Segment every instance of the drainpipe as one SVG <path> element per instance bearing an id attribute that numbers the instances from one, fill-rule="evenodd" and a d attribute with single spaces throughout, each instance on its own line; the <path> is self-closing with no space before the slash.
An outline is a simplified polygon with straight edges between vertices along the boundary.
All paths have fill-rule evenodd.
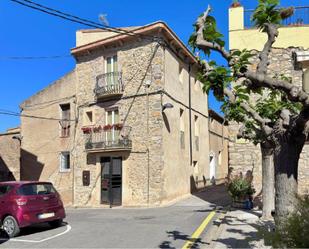
<path id="1" fill-rule="evenodd" d="M 190 145 L 189 143 L 190 149 L 189 147 L 190 151 L 190 167 L 192 164 L 192 119 L 191 114 L 192 116 L 191 103 L 191 64 L 189 64 L 189 133 Z"/>

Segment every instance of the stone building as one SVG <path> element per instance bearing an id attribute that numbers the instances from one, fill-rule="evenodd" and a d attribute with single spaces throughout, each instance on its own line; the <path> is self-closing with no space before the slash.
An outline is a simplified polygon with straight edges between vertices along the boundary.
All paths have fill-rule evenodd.
<path id="1" fill-rule="evenodd" d="M 8 129 L 7 132 L 0 134 L 0 181 L 5 181 L 20 180 L 20 129 L 18 128 L 11 128 L 13 129 Z"/>
<path id="2" fill-rule="evenodd" d="M 228 154 L 229 134 L 228 127 L 227 123 L 222 116 L 219 115 L 214 111 L 210 109 L 209 112 L 209 162 L 210 174 L 209 176 L 211 183 L 219 184 L 224 183 L 228 174 Z"/>
<path id="3" fill-rule="evenodd" d="M 203 188 L 209 183 L 209 144 L 207 96 L 202 93 L 200 82 L 196 80 L 197 63 L 196 59 L 170 28 L 165 23 L 157 22 L 146 26 L 125 28 L 121 34 L 99 30 L 81 30 L 76 32 L 76 47 L 70 51 L 76 60 L 76 66 L 74 70 L 25 101 L 20 106 L 23 114 L 48 118 L 34 119 L 21 117 L 22 152 L 22 178 L 29 180 L 47 180 L 53 182 L 67 205 L 82 206 L 159 206 Z M 224 176 L 218 172 L 219 178 Z"/>
<path id="4" fill-rule="evenodd" d="M 295 15 L 284 21 L 279 29 L 279 35 L 270 54 L 270 63 L 268 73 L 275 75 L 283 74 L 288 77 L 292 77 L 292 83 L 302 88 L 303 77 L 309 73 L 309 38 L 308 14 L 309 7 L 295 7 Z M 235 172 L 241 172 L 245 174 L 252 171 L 254 184 L 258 195 L 261 191 L 262 185 L 261 172 L 261 158 L 260 147 L 254 145 L 243 139 L 237 139 L 237 135 L 239 126 L 236 124 L 229 124 L 230 131 L 229 156 L 229 165 Z M 250 19 L 253 12 L 252 10 L 244 10 L 243 7 L 229 8 L 229 45 L 231 50 L 236 49 L 246 49 L 250 50 L 254 53 L 261 51 L 267 39 L 267 35 L 254 28 Z M 299 166 L 299 193 L 307 193 L 309 189 L 309 144 L 306 144 L 300 157 Z M 257 66 L 258 60 L 256 55 L 251 61 L 253 69 Z"/>

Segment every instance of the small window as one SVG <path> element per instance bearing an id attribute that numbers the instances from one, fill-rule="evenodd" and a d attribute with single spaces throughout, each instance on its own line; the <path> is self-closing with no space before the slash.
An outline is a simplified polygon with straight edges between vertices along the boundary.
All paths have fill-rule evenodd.
<path id="1" fill-rule="evenodd" d="M 194 173 L 196 175 L 198 175 L 199 171 L 198 165 L 198 161 L 193 161 Z"/>
<path id="2" fill-rule="evenodd" d="M 12 188 L 11 186 L 5 185 L 4 186 L 0 186 L 0 197 L 3 196 L 9 192 Z"/>
<path id="3" fill-rule="evenodd" d="M 61 112 L 60 117 L 61 121 L 59 122 L 60 124 L 61 132 L 60 136 L 63 137 L 69 137 L 70 135 L 70 114 L 71 116 L 70 109 L 70 104 L 61 104 L 60 106 Z"/>
<path id="4" fill-rule="evenodd" d="M 219 151 L 218 158 L 218 164 L 221 165 L 222 163 L 222 151 Z"/>
<path id="5" fill-rule="evenodd" d="M 84 124 L 85 126 L 92 125 L 93 125 L 93 112 L 91 111 L 86 111 L 84 117 Z"/>
<path id="6" fill-rule="evenodd" d="M 70 152 L 61 152 L 60 157 L 60 172 L 68 172 L 70 169 Z"/>
<path id="7" fill-rule="evenodd" d="M 180 64 L 179 66 L 179 82 L 182 83 L 184 82 L 184 69 Z"/>
<path id="8" fill-rule="evenodd" d="M 185 131 L 184 116 L 184 110 L 182 109 L 180 109 L 180 144 L 182 149 L 185 149 Z"/>

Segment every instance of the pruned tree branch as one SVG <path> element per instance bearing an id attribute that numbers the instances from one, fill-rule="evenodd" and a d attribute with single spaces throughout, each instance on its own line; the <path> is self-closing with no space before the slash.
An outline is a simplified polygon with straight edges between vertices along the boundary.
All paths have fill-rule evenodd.
<path id="1" fill-rule="evenodd" d="M 294 85 L 287 81 L 281 80 L 277 80 L 260 73 L 249 71 L 247 71 L 242 75 L 239 76 L 244 76 L 251 81 L 251 84 L 256 87 L 263 87 L 271 89 L 277 89 L 285 92 L 291 101 L 296 102 L 300 102 L 304 104 L 305 106 L 309 106 L 309 95 L 301 89 L 301 88 Z"/>
<path id="2" fill-rule="evenodd" d="M 259 123 L 265 134 L 266 135 L 270 135 L 272 131 L 272 129 L 271 127 L 267 125 L 270 121 L 270 120 L 262 118 L 250 105 L 245 102 L 241 102 L 240 105 L 257 123 Z M 237 97 L 235 95 L 231 90 L 226 87 L 225 89 L 224 87 L 224 94 L 228 97 L 228 101 L 233 104 L 237 102 L 236 101 Z"/>
<path id="3" fill-rule="evenodd" d="M 225 48 L 214 42 L 210 42 L 204 39 L 203 31 L 205 23 L 205 21 L 211 10 L 211 8 L 209 4 L 208 7 L 202 16 L 198 18 L 196 24 L 198 28 L 197 32 L 196 47 L 204 51 L 207 49 L 211 49 L 216 51 L 219 52 L 228 62 L 230 59 L 230 54 L 229 52 L 225 50 Z"/>
<path id="4" fill-rule="evenodd" d="M 265 43 L 264 47 L 259 56 L 260 60 L 260 61 L 257 67 L 257 73 L 264 74 L 264 76 L 267 72 L 267 68 L 269 64 L 269 60 L 268 58 L 269 54 L 271 51 L 272 46 L 276 40 L 276 39 L 278 36 L 278 30 L 276 25 L 270 23 L 266 23 L 265 26 L 265 31 L 267 32 L 268 38 L 267 42 Z"/>

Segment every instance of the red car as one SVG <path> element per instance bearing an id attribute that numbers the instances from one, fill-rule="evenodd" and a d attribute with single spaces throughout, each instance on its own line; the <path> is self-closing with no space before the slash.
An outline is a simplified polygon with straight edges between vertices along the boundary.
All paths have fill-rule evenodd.
<path id="1" fill-rule="evenodd" d="M 5 230 L 9 237 L 14 237 L 20 232 L 20 228 L 43 222 L 48 222 L 51 226 L 56 227 L 60 226 L 65 216 L 65 211 L 60 196 L 51 183 L 47 182 L 0 182 L 0 226 L 2 223 L 2 228 Z"/>

